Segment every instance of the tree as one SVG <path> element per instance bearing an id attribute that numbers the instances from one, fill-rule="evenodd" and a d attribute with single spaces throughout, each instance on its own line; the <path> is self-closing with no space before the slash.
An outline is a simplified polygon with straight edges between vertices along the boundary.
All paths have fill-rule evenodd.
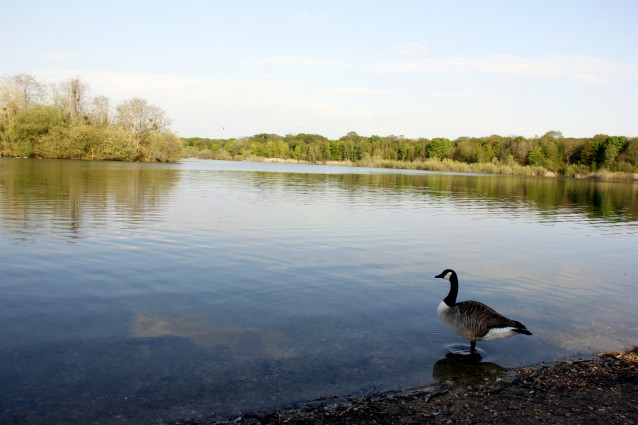
<path id="1" fill-rule="evenodd" d="M 453 143 L 449 139 L 443 138 L 436 138 L 431 140 L 426 147 L 426 151 L 428 158 L 437 158 L 441 159 L 441 160 L 445 158 L 449 150 L 453 148 Z"/>
<path id="2" fill-rule="evenodd" d="M 79 78 L 72 78 L 59 84 L 54 95 L 54 101 L 58 108 L 66 113 L 70 117 L 82 117 L 87 114 L 89 89 L 88 86 L 81 82 Z"/>
<path id="3" fill-rule="evenodd" d="M 20 112 L 15 118 L 9 130 L 10 149 L 13 155 L 25 157 L 42 156 L 44 136 L 54 128 L 66 126 L 63 119 L 56 107 L 41 105 L 35 105 Z"/>
<path id="4" fill-rule="evenodd" d="M 638 167 L 638 138 L 633 138 L 629 140 L 627 146 L 625 150 L 625 154 L 627 158 L 627 161 L 635 167 Z"/>
<path id="5" fill-rule="evenodd" d="M 453 153 L 453 159 L 460 162 L 472 163 L 476 163 L 479 159 L 479 146 L 478 141 L 466 138 L 463 138 L 458 141 Z"/>
<path id="6" fill-rule="evenodd" d="M 352 161 L 354 161 L 358 159 L 358 157 L 356 149 L 356 143 L 352 139 L 348 139 L 343 142 L 344 144 L 344 159 Z"/>
<path id="7" fill-rule="evenodd" d="M 206 159 L 210 160 L 213 159 L 213 153 L 211 150 L 207 149 L 203 149 L 198 152 L 195 152 L 195 155 L 189 154 L 187 157 L 195 156 L 200 159 Z"/>
<path id="8" fill-rule="evenodd" d="M 531 151 L 528 156 L 527 160 L 529 165 L 545 167 L 547 163 L 547 159 L 544 154 L 541 146 L 537 144 Z"/>
<path id="9" fill-rule="evenodd" d="M 582 147 L 575 152 L 574 157 L 574 162 L 579 163 L 577 164 L 585 165 L 593 169 L 597 169 L 598 153 L 599 149 L 602 143 L 606 139 L 607 135 L 597 135 L 592 139 L 586 140 Z"/>
<path id="10" fill-rule="evenodd" d="M 98 132 L 96 127 L 90 125 L 85 123 L 80 120 L 75 120 L 69 129 L 68 134 L 66 138 L 68 142 L 68 154 L 64 157 L 72 159 L 82 159 L 86 155 L 90 159 L 103 159 L 100 152 L 101 136 Z"/>
<path id="11" fill-rule="evenodd" d="M 33 75 L 27 74 L 21 74 L 5 78 L 0 87 L 0 154 L 5 154 L 10 151 L 11 137 L 9 133 L 14 121 L 15 117 L 21 112 L 32 106 L 36 105 L 44 99 L 46 93 L 44 86 Z"/>
<path id="12" fill-rule="evenodd" d="M 247 138 L 243 138 L 239 139 L 232 139 L 224 145 L 224 150 L 230 154 L 231 158 L 237 157 L 241 156 L 244 151 L 250 144 L 250 140 Z M 265 152 L 266 156 L 275 155 L 274 148 L 272 152 Z M 274 142 L 270 145 L 274 146 Z M 268 146 L 268 144 L 265 145 Z"/>
<path id="13" fill-rule="evenodd" d="M 553 130 L 550 130 L 543 135 L 542 138 L 555 139 L 563 139 L 563 135 L 562 132 Z"/>
<path id="14" fill-rule="evenodd" d="M 70 79 L 55 86 L 54 96 L 46 104 L 44 85 L 27 73 L 3 79 L 0 85 L 0 155 L 29 157 L 52 158 L 165 161 L 174 161 L 180 159 L 182 152 L 182 144 L 179 138 L 167 129 L 168 120 L 163 110 L 138 97 L 119 105 L 116 126 L 113 122 L 109 99 L 103 96 L 88 98 L 89 88 L 77 78 Z"/>
<path id="15" fill-rule="evenodd" d="M 339 161 L 343 160 L 344 156 L 344 142 L 341 140 L 334 140 L 330 142 L 330 149 L 329 147 L 330 156 L 326 159 L 330 159 L 334 160 Z"/>
<path id="16" fill-rule="evenodd" d="M 530 141 L 519 136 L 514 141 L 511 146 L 511 151 L 513 156 L 517 163 L 522 165 L 526 164 L 529 154 L 533 147 L 533 142 Z"/>
<path id="17" fill-rule="evenodd" d="M 46 93 L 45 86 L 36 79 L 33 75 L 24 73 L 10 77 L 5 80 L 6 92 L 3 88 L 3 100 L 13 103 L 16 112 L 37 104 L 43 101 Z"/>
<path id="18" fill-rule="evenodd" d="M 586 141 L 582 139 L 575 139 L 569 138 L 562 141 L 563 154 L 567 165 L 571 165 L 572 159 L 577 153 L 581 149 L 582 149 Z"/>
<path id="19" fill-rule="evenodd" d="M 493 136 L 489 139 L 479 139 L 479 147 L 478 162 L 491 162 L 494 157 L 495 157 L 495 153 L 493 143 L 494 139 Z"/>
<path id="20" fill-rule="evenodd" d="M 92 99 L 90 108 L 89 117 L 89 121 L 94 125 L 102 127 L 107 126 L 111 123 L 111 112 L 110 99 L 104 96 L 98 96 Z"/>
<path id="21" fill-rule="evenodd" d="M 117 106 L 116 111 L 116 121 L 118 125 L 135 136 L 140 137 L 146 134 L 153 133 L 159 133 L 166 130 L 169 124 L 169 120 L 164 111 L 159 107 L 149 104 L 146 100 L 139 98 L 134 98 Z"/>
<path id="22" fill-rule="evenodd" d="M 625 146 L 627 138 L 623 136 L 609 136 L 599 145 L 597 155 L 597 161 L 600 166 L 608 168 L 612 168 L 615 160 L 618 155 Z"/>
<path id="23" fill-rule="evenodd" d="M 401 161 L 411 160 L 410 159 L 410 147 L 408 143 L 405 139 L 401 139 L 398 143 L 396 147 L 397 155 L 397 159 Z"/>

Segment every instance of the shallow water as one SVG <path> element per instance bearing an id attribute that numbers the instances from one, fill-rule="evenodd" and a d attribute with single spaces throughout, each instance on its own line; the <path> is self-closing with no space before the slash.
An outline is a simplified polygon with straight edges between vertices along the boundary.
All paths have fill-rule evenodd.
<path id="1" fill-rule="evenodd" d="M 176 164 L 162 164 L 0 159 L 0 423 L 143 423 L 204 415 L 224 415 L 248 409 L 270 409 L 303 399 L 429 384 L 458 372 L 443 361 L 448 353 L 468 344 L 439 323 L 435 308 L 448 291 L 447 282 L 432 278 L 444 268 L 454 268 L 460 276 L 460 299 L 477 299 L 524 323 L 535 334 L 479 344 L 485 365 L 505 368 L 623 348 L 636 342 L 635 309 L 638 299 L 638 184 L 495 176 L 482 176 L 305 165 L 246 163 L 189 160 Z"/>

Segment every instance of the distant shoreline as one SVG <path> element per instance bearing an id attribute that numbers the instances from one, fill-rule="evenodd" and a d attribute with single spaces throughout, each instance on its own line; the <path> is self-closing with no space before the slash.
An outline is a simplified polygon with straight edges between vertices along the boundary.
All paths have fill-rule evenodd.
<path id="1" fill-rule="evenodd" d="M 387 169 L 418 170 L 426 171 L 449 172 L 468 173 L 472 174 L 526 176 L 569 178 L 573 179 L 584 180 L 631 182 L 638 182 L 638 173 L 622 172 L 614 172 L 606 170 L 565 176 L 556 172 L 549 171 L 541 167 L 485 163 L 468 164 L 446 159 L 442 160 L 432 159 L 410 162 L 386 160 L 373 160 L 353 162 L 348 160 L 344 161 L 321 161 L 313 162 L 302 160 L 278 158 L 271 158 L 251 157 L 236 161 L 241 162 L 253 162 L 295 164 L 322 165 L 356 167 L 365 167 Z"/>
<path id="2" fill-rule="evenodd" d="M 400 136 L 360 136 L 354 131 L 334 141 L 323 136 L 314 134 L 289 134 L 282 136 L 275 134 L 262 134 L 236 139 L 181 138 L 185 157 L 196 157 L 202 159 L 261 161 L 265 158 L 291 159 L 310 163 L 332 163 L 368 167 L 488 174 L 558 177 L 606 180 L 638 181 L 638 137 L 599 135 L 588 138 L 567 138 L 557 131 L 550 131 L 543 135 L 528 139 L 521 136 L 462 137 L 452 140 L 445 138 L 425 138 L 411 139 Z"/>

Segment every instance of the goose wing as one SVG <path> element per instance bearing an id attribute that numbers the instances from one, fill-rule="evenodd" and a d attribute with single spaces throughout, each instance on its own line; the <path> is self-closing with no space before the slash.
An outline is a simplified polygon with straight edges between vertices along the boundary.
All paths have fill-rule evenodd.
<path id="1" fill-rule="evenodd" d="M 488 333 L 490 329 L 495 328 L 516 327 L 516 322 L 500 314 L 490 307 L 482 303 L 475 301 L 463 301 L 455 305 L 459 315 L 467 328 L 477 337 L 481 337 Z"/>

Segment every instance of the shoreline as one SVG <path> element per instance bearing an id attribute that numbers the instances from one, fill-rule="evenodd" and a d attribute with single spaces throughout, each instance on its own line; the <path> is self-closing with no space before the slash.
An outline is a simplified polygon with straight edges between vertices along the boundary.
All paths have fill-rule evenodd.
<path id="1" fill-rule="evenodd" d="M 538 166 L 525 166 L 494 163 L 479 163 L 469 164 L 446 159 L 441 161 L 436 159 L 412 162 L 385 160 L 373 160 L 356 162 L 348 161 L 333 161 L 313 162 L 293 159 L 271 158 L 251 157 L 242 159 L 232 160 L 242 162 L 254 162 L 292 164 L 321 165 L 353 167 L 363 167 L 387 169 L 445 172 L 490 175 L 501 175 L 560 178 L 580 180 L 630 182 L 638 182 L 638 173 L 614 172 L 604 169 L 593 172 L 579 173 L 569 176 L 556 172 L 550 171 Z"/>
<path id="2" fill-rule="evenodd" d="M 587 173 L 577 173 L 572 176 L 568 176 L 536 166 L 527 166 L 487 163 L 480 163 L 468 164 L 446 159 L 442 161 L 436 160 L 417 161 L 412 162 L 385 160 L 364 162 L 338 161 L 310 162 L 301 160 L 273 158 L 254 159 L 244 160 L 258 162 L 338 166 L 357 167 L 365 167 L 385 169 L 412 170 L 443 172 L 452 172 L 489 175 L 534 176 L 539 177 L 562 178 L 581 180 L 632 182 L 638 182 L 638 173 L 614 172 L 604 169 Z"/>
<path id="3" fill-rule="evenodd" d="M 519 425 L 543 423 L 555 424 L 574 423 L 638 424 L 638 345 L 621 353 L 601 353 L 588 360 L 569 360 L 512 370 L 503 376 L 484 378 L 479 381 L 460 378 L 426 387 L 375 394 L 374 388 L 364 395 L 325 398 L 279 407 L 275 411 L 239 413 L 227 418 L 187 418 L 173 423 L 177 425 L 214 425 L 229 424 L 252 425 L 281 424 L 403 424 L 444 423 L 448 424 L 511 423 Z"/>

